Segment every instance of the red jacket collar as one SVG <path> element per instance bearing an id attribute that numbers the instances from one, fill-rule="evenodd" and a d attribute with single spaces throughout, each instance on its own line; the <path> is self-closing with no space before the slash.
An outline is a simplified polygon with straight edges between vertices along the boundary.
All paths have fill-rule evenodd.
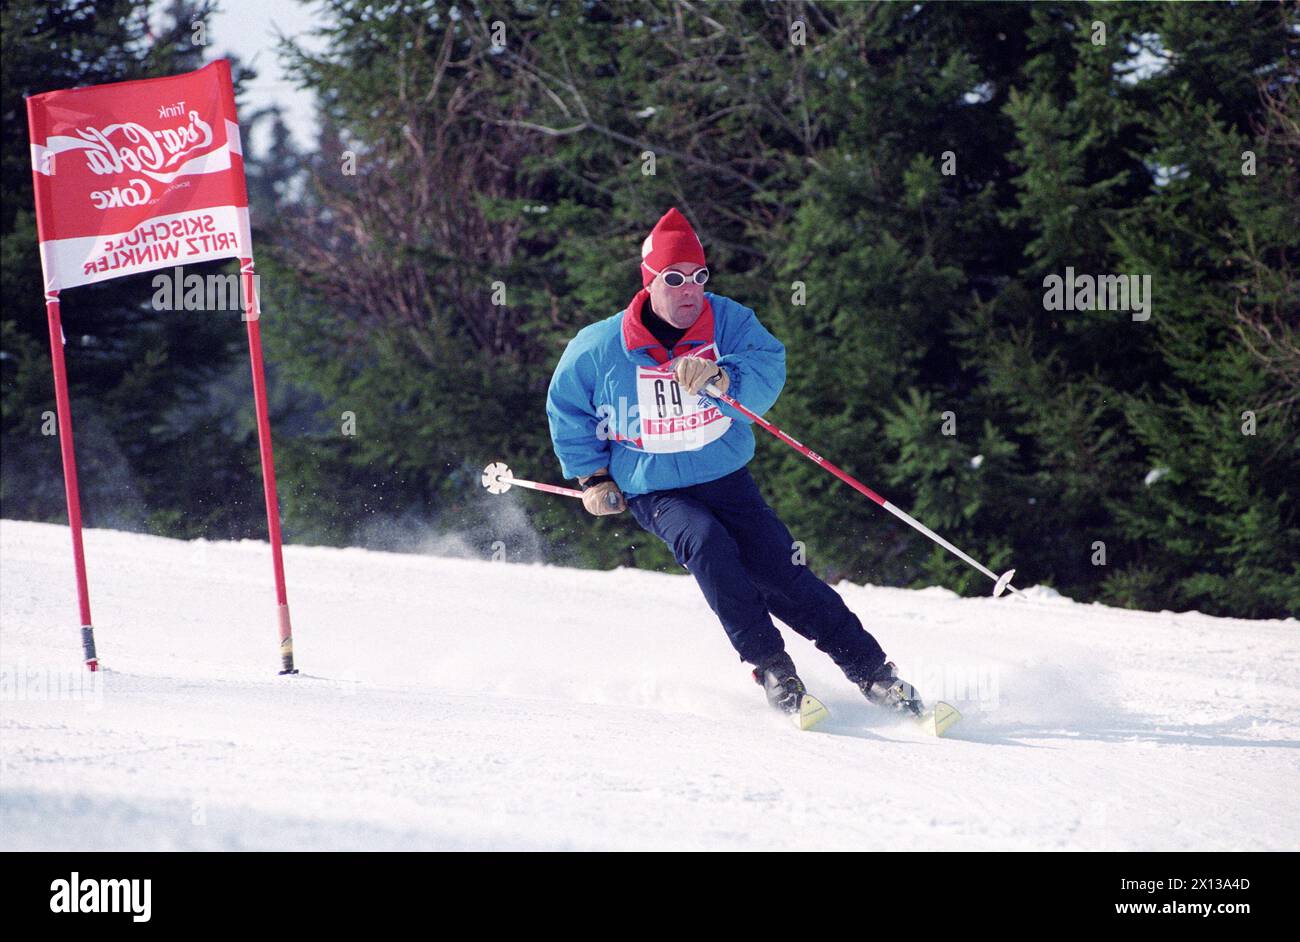
<path id="1" fill-rule="evenodd" d="M 700 315 L 671 351 L 667 351 L 644 324 L 641 313 L 649 295 L 648 289 L 641 289 L 628 305 L 622 324 L 622 336 L 626 350 L 630 353 L 645 350 L 657 363 L 662 364 L 697 347 L 711 345 L 714 341 L 714 316 L 709 299 L 705 297 Z"/>

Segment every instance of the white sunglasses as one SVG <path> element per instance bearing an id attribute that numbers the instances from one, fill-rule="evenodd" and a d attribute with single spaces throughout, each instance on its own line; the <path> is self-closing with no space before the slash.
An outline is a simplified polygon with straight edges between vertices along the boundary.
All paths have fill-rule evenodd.
<path id="1" fill-rule="evenodd" d="M 697 284 L 702 286 L 707 283 L 710 274 L 707 267 L 697 269 L 691 277 L 676 271 L 659 272 L 648 265 L 644 266 L 656 275 L 661 275 L 666 285 L 672 288 L 678 288 L 685 284 L 689 277 Z"/>

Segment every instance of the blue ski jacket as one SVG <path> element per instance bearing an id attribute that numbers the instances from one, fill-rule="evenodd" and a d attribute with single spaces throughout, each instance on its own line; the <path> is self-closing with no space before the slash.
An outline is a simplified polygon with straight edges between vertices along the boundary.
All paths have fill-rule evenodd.
<path id="1" fill-rule="evenodd" d="M 706 292 L 704 308 L 697 320 L 671 351 L 665 349 L 642 322 L 641 313 L 650 293 L 643 288 L 625 310 L 582 329 L 568 344 L 553 374 L 548 391 L 546 410 L 554 449 L 566 478 L 583 477 L 605 466 L 620 489 L 629 497 L 708 482 L 733 472 L 749 463 L 755 449 L 751 419 L 702 393 L 689 398 L 673 378 L 672 360 L 686 354 L 714 360 L 725 368 L 730 379 L 729 395 L 760 416 L 773 406 L 785 382 L 785 347 L 760 324 L 753 311 L 732 299 Z"/>

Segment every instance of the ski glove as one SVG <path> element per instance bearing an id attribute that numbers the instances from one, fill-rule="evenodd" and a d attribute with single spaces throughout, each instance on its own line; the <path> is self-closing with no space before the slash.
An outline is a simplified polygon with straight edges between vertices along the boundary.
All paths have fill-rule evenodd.
<path id="1" fill-rule="evenodd" d="M 607 468 L 601 468 L 589 476 L 581 477 L 577 480 L 583 491 L 582 503 L 587 511 L 596 516 L 617 514 L 626 509 L 626 501 L 620 489 L 607 472 Z"/>
<path id="2" fill-rule="evenodd" d="M 674 367 L 675 378 L 688 395 L 694 396 L 701 392 L 707 384 L 713 383 L 724 394 L 729 387 L 729 378 L 725 370 L 714 361 L 698 357 L 685 356 L 678 359 Z"/>

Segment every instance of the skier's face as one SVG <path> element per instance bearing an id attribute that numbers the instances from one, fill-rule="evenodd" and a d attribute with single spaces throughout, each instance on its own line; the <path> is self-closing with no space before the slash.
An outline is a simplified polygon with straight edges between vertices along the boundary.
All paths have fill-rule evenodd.
<path id="1" fill-rule="evenodd" d="M 674 327 L 681 329 L 689 328 L 699 316 L 703 309 L 704 286 L 696 283 L 691 276 L 702 267 L 690 262 L 670 265 L 652 281 L 649 287 L 650 299 L 655 313 Z M 664 274 L 668 271 L 676 271 L 686 276 L 685 283 L 677 288 L 669 287 L 664 280 Z"/>

